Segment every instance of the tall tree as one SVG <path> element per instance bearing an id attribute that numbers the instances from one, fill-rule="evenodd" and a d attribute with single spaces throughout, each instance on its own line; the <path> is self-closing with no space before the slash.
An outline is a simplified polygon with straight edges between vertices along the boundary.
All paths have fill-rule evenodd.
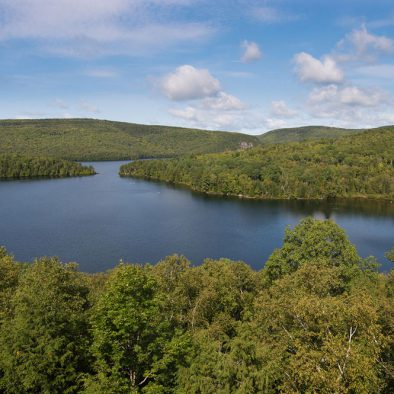
<path id="1" fill-rule="evenodd" d="M 86 311 L 88 307 L 87 298 L 87 290 L 74 264 L 63 265 L 56 259 L 43 258 L 33 263 L 22 275 L 17 290 L 13 299 L 13 316 L 5 321 L 1 329 L 0 346 L 2 350 L 0 354 L 0 365 L 5 373 L 1 380 L 1 385 L 7 393 L 23 393 L 28 392 L 53 393 L 73 393 L 81 390 L 83 374 L 89 370 L 88 343 L 88 331 Z"/>

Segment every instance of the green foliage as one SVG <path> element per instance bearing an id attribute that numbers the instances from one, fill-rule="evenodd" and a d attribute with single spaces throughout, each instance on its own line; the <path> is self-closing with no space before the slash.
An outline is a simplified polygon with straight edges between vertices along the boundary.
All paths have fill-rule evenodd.
<path id="1" fill-rule="evenodd" d="M 392 156 L 394 149 L 394 127 L 389 127 L 341 138 L 341 139 L 271 145 L 266 145 L 249 150 L 208 155 L 192 156 L 169 160 L 136 161 L 120 167 L 120 176 L 134 176 L 186 185 L 194 190 L 210 194 L 237 196 L 264 199 L 318 199 L 341 198 L 384 198 L 389 199 L 394 197 L 394 162 Z"/>
<path id="2" fill-rule="evenodd" d="M 112 160 L 122 160 L 134 158 L 171 157 L 187 154 L 195 154 L 219 152 L 239 148 L 241 141 L 258 145 L 259 141 L 257 137 L 244 134 L 163 126 L 146 125 L 89 119 L 45 119 L 43 120 L 6 120 L 0 121 L 0 153 L 12 153 L 33 156 L 48 156 L 70 160 L 85 161 Z"/>
<path id="3" fill-rule="evenodd" d="M 17 289 L 12 299 L 12 314 L 2 323 L 0 341 L 0 368 L 3 372 L 0 385 L 6 393 L 25 393 L 29 392 L 52 393 L 74 393 L 81 389 L 83 374 L 89 370 L 87 311 L 88 307 L 87 299 L 88 289 L 81 280 L 74 264 L 63 265 L 56 259 L 43 258 L 35 262 L 22 273 Z"/>
<path id="4" fill-rule="evenodd" d="M 119 393 L 139 392 L 142 388 L 144 392 L 154 392 L 153 387 L 160 392 L 165 392 L 162 382 L 170 383 L 171 379 L 162 372 L 170 365 L 174 364 L 183 350 L 186 338 L 171 330 L 168 320 L 161 313 L 163 302 L 157 289 L 157 283 L 149 267 L 120 264 L 109 276 L 105 290 L 99 298 L 93 317 L 93 334 L 94 338 L 93 353 L 96 359 L 96 377 L 87 381 L 88 392 Z"/>
<path id="5" fill-rule="evenodd" d="M 348 129 L 320 126 L 307 126 L 303 127 L 276 129 L 265 133 L 259 136 L 259 140 L 263 143 L 277 143 L 298 142 L 308 140 L 316 140 L 325 138 L 330 139 L 338 138 L 364 131 L 360 129 Z"/>
<path id="6" fill-rule="evenodd" d="M 385 254 L 386 258 L 391 261 L 394 262 L 394 247 L 392 248 L 388 251 Z"/>
<path id="7" fill-rule="evenodd" d="M 322 222 L 317 221 L 311 218 L 306 218 L 299 223 L 293 230 L 288 228 L 286 231 L 283 245 L 280 249 L 276 249 L 269 258 L 265 266 L 264 274 L 270 283 L 275 280 L 295 271 L 312 260 L 323 258 L 329 265 L 340 267 L 343 272 L 343 276 L 349 277 L 361 262 L 354 245 L 350 243 L 344 231 L 337 225 L 333 222 L 329 220 Z"/>
<path id="8" fill-rule="evenodd" d="M 154 266 L 121 264 L 108 273 L 88 274 L 78 273 L 74 264 L 62 264 L 56 259 L 43 258 L 32 264 L 17 264 L 4 248 L 0 248 L 0 393 L 146 393 L 152 394 L 269 393 L 347 393 L 393 393 L 394 387 L 394 271 L 388 274 L 378 273 L 374 268 L 374 260 L 362 260 L 342 229 L 330 221 L 319 221 L 307 217 L 293 229 L 287 229 L 282 247 L 274 252 L 262 270 L 258 273 L 242 262 L 206 259 L 202 265 L 193 267 L 185 257 L 176 255 L 167 257 Z"/>
<path id="9" fill-rule="evenodd" d="M 63 160 L 45 157 L 30 157 L 12 154 L 0 154 L 0 179 L 32 178 L 33 177 L 62 177 L 79 176 L 94 175 L 95 173 L 93 166 L 84 166 L 79 163 Z"/>
<path id="10" fill-rule="evenodd" d="M 284 392 L 359 393 L 381 393 L 385 385 L 381 377 L 385 366 L 379 358 L 385 347 L 386 338 L 379 321 L 379 311 L 374 298 L 370 295 L 368 286 L 351 285 L 346 291 L 343 282 L 341 267 L 333 266 L 329 259 L 320 258 L 311 260 L 294 273 L 277 281 L 255 300 L 255 315 L 249 324 L 249 331 L 257 334 L 255 351 L 262 367 L 262 372 L 269 380 L 271 390 L 279 389 Z"/>

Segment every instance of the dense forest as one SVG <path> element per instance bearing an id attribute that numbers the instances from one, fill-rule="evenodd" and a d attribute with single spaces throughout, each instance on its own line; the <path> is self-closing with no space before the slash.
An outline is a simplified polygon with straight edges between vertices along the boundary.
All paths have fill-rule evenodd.
<path id="1" fill-rule="evenodd" d="M 14 179 L 21 178 L 44 177 L 62 177 L 79 176 L 94 175 L 96 170 L 91 166 L 83 166 L 82 164 L 74 162 L 46 157 L 30 157 L 13 154 L 0 154 L 0 179 Z"/>
<path id="2" fill-rule="evenodd" d="M 207 193 L 265 199 L 315 199 L 338 198 L 394 198 L 394 127 L 387 127 L 343 137 L 338 139 L 277 144 L 268 144 L 248 150 L 207 155 L 191 155 L 177 159 L 163 160 L 136 161 L 122 166 L 120 170 L 120 176 L 132 176 L 183 184 L 197 191 Z"/>
<path id="3" fill-rule="evenodd" d="M 308 140 L 315 140 L 328 138 L 329 139 L 339 138 L 344 136 L 362 132 L 366 129 L 347 129 L 322 126 L 305 126 L 303 127 L 298 127 L 278 129 L 269 131 L 259 136 L 259 140 L 264 143 L 274 143 L 297 142 Z"/>
<path id="4" fill-rule="evenodd" d="M 82 161 L 117 160 L 152 157 L 173 157 L 185 154 L 195 154 L 219 152 L 238 149 L 243 142 L 255 145 L 260 144 L 257 137 L 243 134 L 217 131 L 211 131 L 173 127 L 135 124 L 91 119 L 46 119 L 42 120 L 0 120 L 0 153 L 13 153 L 34 156 L 49 156 L 64 159 Z"/>
<path id="5" fill-rule="evenodd" d="M 192 267 L 186 258 L 177 255 L 169 256 L 155 265 L 121 263 L 110 272 L 93 274 L 80 273 L 74 263 L 63 264 L 56 258 L 41 258 L 31 263 L 19 263 L 0 247 L 0 392 L 13 394 L 28 393 L 243 393 L 393 393 L 394 386 L 394 273 L 378 273 L 376 261 L 372 258 L 362 260 L 342 229 L 332 222 L 306 218 L 293 229 L 287 229 L 282 247 L 274 251 L 261 271 L 254 271 L 245 263 L 221 259 L 216 261 L 208 259 L 200 266 Z M 394 261 L 394 248 L 386 256 Z"/>

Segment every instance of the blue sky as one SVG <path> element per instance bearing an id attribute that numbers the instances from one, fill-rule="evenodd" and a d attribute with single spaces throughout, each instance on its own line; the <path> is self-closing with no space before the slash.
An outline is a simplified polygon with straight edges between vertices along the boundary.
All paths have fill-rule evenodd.
<path id="1" fill-rule="evenodd" d="M 246 132 L 256 134 L 275 128 L 314 124 L 360 128 L 394 123 L 394 3 L 390 0 L 216 0 L 0 0 L 0 118 L 89 117 L 152 124 L 162 124 Z"/>

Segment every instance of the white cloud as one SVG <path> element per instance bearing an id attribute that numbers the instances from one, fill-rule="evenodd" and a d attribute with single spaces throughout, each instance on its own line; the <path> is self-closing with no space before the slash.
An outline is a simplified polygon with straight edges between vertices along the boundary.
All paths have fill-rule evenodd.
<path id="1" fill-rule="evenodd" d="M 354 86 L 339 87 L 335 85 L 331 85 L 320 88 L 313 89 L 309 96 L 309 103 L 313 105 L 324 106 L 332 105 L 336 107 L 348 106 L 375 107 L 387 101 L 387 95 L 380 90 L 364 89 Z"/>
<path id="2" fill-rule="evenodd" d="M 193 105 L 189 105 L 183 108 L 172 108 L 169 111 L 173 116 L 186 122 L 184 125 L 208 129 L 235 130 L 241 130 L 249 132 L 256 132 L 260 133 L 265 124 L 264 118 L 254 110 L 250 108 L 238 98 L 222 91 L 215 96 L 198 100 Z"/>
<path id="3" fill-rule="evenodd" d="M 110 0 L 0 0 L 0 13 L 2 20 L 0 27 L 0 40 L 21 39 L 37 41 L 41 48 L 56 54 L 71 56 L 95 56 L 120 53 L 134 55 L 144 53 L 148 54 L 153 50 L 161 50 L 171 45 L 175 45 L 205 38 L 211 34 L 213 30 L 210 26 L 202 23 L 185 23 L 157 17 L 173 7 L 178 6 L 187 6 L 193 2 L 185 0 Z"/>
<path id="4" fill-rule="evenodd" d="M 368 31 L 364 24 L 360 29 L 355 29 L 337 44 L 337 47 L 341 52 L 335 56 L 340 61 L 362 61 L 371 62 L 375 60 L 378 55 L 385 54 L 394 54 L 394 40 L 385 36 L 374 35 L 368 32 Z"/>
<path id="5" fill-rule="evenodd" d="M 258 60 L 262 57 L 262 53 L 257 43 L 254 42 L 250 42 L 245 40 L 242 44 L 242 48 L 244 49 L 244 52 L 241 59 L 243 63 L 249 63 Z"/>
<path id="6" fill-rule="evenodd" d="M 282 118 L 293 118 L 297 116 L 298 112 L 292 109 L 287 106 L 286 102 L 281 100 L 282 101 L 272 101 L 271 106 L 271 115 Z"/>
<path id="7" fill-rule="evenodd" d="M 196 127 L 206 129 L 215 129 L 231 131 L 234 130 L 260 134 L 266 126 L 265 119 L 258 113 L 254 111 L 246 109 L 242 110 L 225 111 L 219 110 L 207 109 L 198 104 L 193 106 L 188 106 L 184 108 L 174 108 L 169 111 L 173 116 L 184 121 L 183 125 Z"/>
<path id="8" fill-rule="evenodd" d="M 338 87 L 336 84 L 313 89 L 308 98 L 307 107 L 311 116 L 318 118 L 323 118 L 328 119 L 337 125 L 344 127 L 353 127 L 360 128 L 375 124 L 380 114 L 390 107 L 390 99 L 386 92 L 375 89 L 366 89 L 355 86 Z"/>
<path id="9" fill-rule="evenodd" d="M 344 78 L 343 72 L 337 65 L 334 59 L 330 56 L 326 56 L 321 60 L 315 58 L 309 54 L 304 52 L 296 54 L 294 59 L 296 66 L 296 71 L 301 81 L 305 82 L 326 83 L 339 83 L 343 82 Z"/>
<path id="10" fill-rule="evenodd" d="M 190 104 L 185 107 L 171 108 L 169 111 L 171 115 L 182 121 L 182 125 L 210 129 L 233 130 L 242 130 L 255 131 L 258 127 L 259 133 L 264 122 L 263 118 L 254 111 L 249 108 L 242 100 L 222 90 L 219 81 L 210 74 L 209 70 L 205 69 L 198 69 L 189 65 L 185 65 L 178 68 L 172 73 L 164 77 L 161 82 L 161 89 L 171 100 L 178 101 L 194 100 L 193 104 Z"/>
<path id="11" fill-rule="evenodd" d="M 222 111 L 239 110 L 243 110 L 248 106 L 236 97 L 232 95 L 228 94 L 224 92 L 219 92 L 216 97 L 210 97 L 203 100 L 202 106 L 207 109 Z"/>
<path id="12" fill-rule="evenodd" d="M 164 77 L 161 82 L 161 88 L 165 95 L 171 99 L 177 101 L 198 99 L 216 95 L 220 90 L 220 82 L 212 76 L 207 69 L 198 69 L 190 65 L 184 65 L 179 67 L 173 72 Z"/>

